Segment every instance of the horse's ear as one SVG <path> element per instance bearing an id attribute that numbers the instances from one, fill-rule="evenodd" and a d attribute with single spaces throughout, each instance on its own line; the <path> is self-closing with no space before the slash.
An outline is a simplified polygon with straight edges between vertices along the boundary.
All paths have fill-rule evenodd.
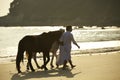
<path id="1" fill-rule="evenodd" d="M 61 29 L 58 31 L 65 32 L 65 30 L 63 29 Z"/>

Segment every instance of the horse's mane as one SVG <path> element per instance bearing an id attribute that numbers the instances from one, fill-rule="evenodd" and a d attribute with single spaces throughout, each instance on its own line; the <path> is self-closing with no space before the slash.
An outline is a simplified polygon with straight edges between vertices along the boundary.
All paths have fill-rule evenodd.
<path id="1" fill-rule="evenodd" d="M 55 31 L 43 32 L 42 34 L 38 35 L 42 37 L 47 37 L 52 36 L 50 37 L 55 36 L 60 36 L 62 32 L 59 30 Z"/>

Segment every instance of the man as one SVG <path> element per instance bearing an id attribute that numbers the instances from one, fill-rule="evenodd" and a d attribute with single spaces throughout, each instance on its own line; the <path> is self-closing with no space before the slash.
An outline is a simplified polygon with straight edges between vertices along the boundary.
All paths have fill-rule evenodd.
<path id="1" fill-rule="evenodd" d="M 60 39 L 60 44 L 61 42 L 60 48 L 60 52 L 59 57 L 57 63 L 57 65 L 59 65 L 63 64 L 63 69 L 66 69 L 66 65 L 68 61 L 69 62 L 71 66 L 71 68 L 74 68 L 76 66 L 72 64 L 71 55 L 71 43 L 72 41 L 74 45 L 75 44 L 79 49 L 80 47 L 76 42 L 74 39 L 72 32 L 71 34 L 72 30 L 72 26 L 66 26 L 66 32 L 64 33 L 63 34 L 61 38 Z"/>

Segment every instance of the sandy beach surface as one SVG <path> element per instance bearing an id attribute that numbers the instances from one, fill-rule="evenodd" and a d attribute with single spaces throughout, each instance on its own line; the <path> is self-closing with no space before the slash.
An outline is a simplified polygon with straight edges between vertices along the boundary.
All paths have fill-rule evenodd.
<path id="1" fill-rule="evenodd" d="M 36 70 L 35 72 L 27 72 L 26 69 L 26 61 L 23 65 L 22 63 L 21 66 L 22 73 L 18 74 L 15 66 L 15 62 L 11 62 L 5 63 L 0 64 L 0 80 L 120 80 L 120 52 L 115 52 L 117 53 L 107 54 L 92 55 L 87 56 L 75 55 L 72 56 L 72 59 L 73 63 L 77 66 L 73 69 L 69 68 L 65 70 L 62 70 L 62 66 L 61 65 L 59 69 L 53 68 L 55 69 L 50 69 L 49 63 L 47 66 L 49 69 L 48 71 L 40 70 L 42 69 L 37 69 L 33 63 L 33 65 Z M 42 61 L 41 59 L 41 63 L 42 65 Z"/>

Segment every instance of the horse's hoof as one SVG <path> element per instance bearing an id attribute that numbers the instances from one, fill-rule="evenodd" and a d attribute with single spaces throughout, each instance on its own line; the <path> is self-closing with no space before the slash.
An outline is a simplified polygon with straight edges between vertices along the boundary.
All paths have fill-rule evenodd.
<path id="1" fill-rule="evenodd" d="M 57 63 L 56 66 L 57 70 L 59 67 L 59 65 Z"/>
<path id="2" fill-rule="evenodd" d="M 18 73 L 21 73 L 21 71 L 18 71 Z"/>
<path id="3" fill-rule="evenodd" d="M 29 68 L 26 69 L 29 70 Z"/>
<path id="4" fill-rule="evenodd" d="M 44 69 L 44 71 L 48 71 L 48 69 Z"/>
<path id="5" fill-rule="evenodd" d="M 32 71 L 33 72 L 35 72 L 34 68 Z"/>
<path id="6" fill-rule="evenodd" d="M 55 67 L 52 65 L 51 68 L 52 69 Z"/>
<path id="7" fill-rule="evenodd" d="M 43 69 L 44 67 L 44 65 L 43 65 L 39 68 Z"/>
<path id="8" fill-rule="evenodd" d="M 42 67 L 38 66 L 36 67 L 39 69 Z"/>
<path id="9" fill-rule="evenodd" d="M 49 69 L 45 67 L 44 70 L 47 71 Z"/>

